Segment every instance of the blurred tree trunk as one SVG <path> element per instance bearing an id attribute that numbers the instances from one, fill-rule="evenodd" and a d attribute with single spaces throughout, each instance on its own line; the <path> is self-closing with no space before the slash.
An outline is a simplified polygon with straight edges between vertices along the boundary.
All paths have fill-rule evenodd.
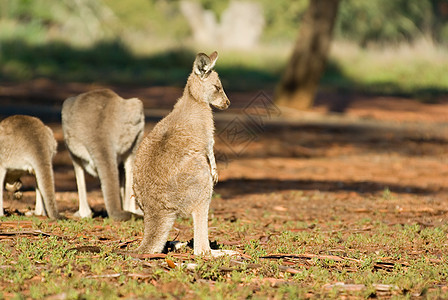
<path id="1" fill-rule="evenodd" d="M 444 43 L 442 33 L 444 25 L 448 22 L 448 1 L 444 0 L 431 0 L 432 14 L 429 18 L 426 18 L 427 22 L 427 28 L 426 32 L 432 39 L 438 43 Z"/>
<path id="2" fill-rule="evenodd" d="M 298 37 L 291 57 L 283 77 L 276 92 L 276 103 L 278 104 L 300 109 L 306 109 L 312 106 L 319 81 L 324 70 L 331 40 L 339 4 L 339 0 L 311 0 L 308 8 L 301 23 Z"/>

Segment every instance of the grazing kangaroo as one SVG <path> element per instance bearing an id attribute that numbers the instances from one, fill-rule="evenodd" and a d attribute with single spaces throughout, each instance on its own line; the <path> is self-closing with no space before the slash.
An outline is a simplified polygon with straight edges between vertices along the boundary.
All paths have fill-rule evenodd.
<path id="1" fill-rule="evenodd" d="M 213 188 L 213 184 L 217 182 L 218 176 L 213 150 L 214 142 L 214 125 L 211 105 L 220 109 L 225 109 L 231 104 L 223 89 L 217 73 L 212 70 L 216 62 L 218 56 L 217 52 L 213 52 L 210 57 L 202 53 L 198 54 L 193 65 L 193 70 L 189 77 L 182 96 L 177 102 L 170 114 L 160 121 L 144 139 L 137 152 L 133 170 L 134 174 L 134 191 L 136 200 L 144 212 L 144 236 L 141 244 L 137 251 L 147 253 L 154 253 L 162 251 L 176 217 L 180 215 L 192 214 L 194 223 L 194 255 L 209 254 L 216 256 L 224 254 L 235 254 L 234 251 L 211 250 L 208 238 L 208 214 Z"/>
<path id="2" fill-rule="evenodd" d="M 142 138 L 144 130 L 144 117 L 143 104 L 139 99 L 135 98 L 125 100 L 109 89 L 102 89 L 88 92 L 65 100 L 62 109 L 62 125 L 65 141 L 73 162 L 77 183 L 79 199 L 79 210 L 77 214 L 81 217 L 90 217 L 92 212 L 87 201 L 87 196 L 84 171 L 100 179 L 103 196 L 107 212 L 110 217 L 117 220 L 130 220 L 132 213 L 137 213 L 135 202 L 131 200 L 132 190 L 132 167 L 135 151 Z M 120 164 L 124 166 L 124 174 L 120 174 Z M 124 176 L 124 181 L 119 179 Z"/>
<path id="3" fill-rule="evenodd" d="M 20 177 L 26 174 L 33 174 L 36 178 L 36 204 L 34 213 L 37 215 L 47 215 L 53 219 L 57 219 L 61 218 L 58 212 L 55 201 L 54 177 L 52 165 L 52 160 L 57 150 L 57 143 L 51 129 L 43 124 L 40 120 L 34 117 L 21 115 L 16 115 L 7 118 L 0 122 L 0 216 L 4 216 L 3 207 L 3 187 L 11 191 L 17 191 L 21 186 Z"/>

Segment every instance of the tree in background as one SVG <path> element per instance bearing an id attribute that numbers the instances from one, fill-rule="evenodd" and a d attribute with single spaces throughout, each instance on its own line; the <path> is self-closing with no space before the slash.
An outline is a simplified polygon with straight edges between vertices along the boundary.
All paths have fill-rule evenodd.
<path id="1" fill-rule="evenodd" d="M 306 109 L 312 106 L 319 81 L 324 70 L 334 27 L 339 4 L 339 0 L 314 0 L 310 2 L 301 24 L 298 37 L 291 57 L 276 93 L 276 104 L 283 105 L 300 109 Z"/>

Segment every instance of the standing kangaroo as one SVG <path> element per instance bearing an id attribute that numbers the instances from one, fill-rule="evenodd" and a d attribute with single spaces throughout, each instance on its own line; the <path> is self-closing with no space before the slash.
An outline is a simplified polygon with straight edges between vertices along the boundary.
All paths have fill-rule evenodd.
<path id="1" fill-rule="evenodd" d="M 65 100 L 62 109 L 62 125 L 65 141 L 73 162 L 79 195 L 79 216 L 84 218 L 93 215 L 87 200 L 84 171 L 100 179 L 103 196 L 107 212 L 110 217 L 117 220 L 127 220 L 131 218 L 133 212 L 137 212 L 134 201 L 131 202 L 132 188 L 132 167 L 135 151 L 142 138 L 144 129 L 144 119 L 143 104 L 139 99 L 135 98 L 125 100 L 109 89 L 101 89 L 88 92 Z M 124 177 L 119 171 L 120 164 L 123 164 L 125 181 L 119 179 Z"/>
<path id="2" fill-rule="evenodd" d="M 208 214 L 213 188 L 213 184 L 217 182 L 218 176 L 213 150 L 214 142 L 214 126 L 212 110 L 210 105 L 220 109 L 225 109 L 231 104 L 223 89 L 217 73 L 212 70 L 216 62 L 218 56 L 217 52 L 213 52 L 210 57 L 202 53 L 198 54 L 193 65 L 193 70 L 189 77 L 182 96 L 177 102 L 171 112 L 155 126 L 151 133 L 146 136 L 137 152 L 134 167 L 134 188 L 135 198 L 144 212 L 144 236 L 141 244 L 137 251 L 148 253 L 154 253 L 162 251 L 176 217 L 180 215 L 192 214 L 194 223 L 194 255 L 211 253 L 215 257 L 226 253 L 235 254 L 231 251 L 211 250 L 208 238 Z"/>
<path id="3" fill-rule="evenodd" d="M 53 219 L 57 219 L 61 218 L 56 207 L 55 199 L 54 178 L 52 164 L 52 160 L 57 150 L 57 143 L 51 129 L 43 124 L 40 120 L 34 117 L 21 115 L 16 115 L 7 118 L 0 122 L 0 216 L 4 216 L 3 207 L 3 188 L 5 184 L 7 189 L 15 191 L 21 187 L 20 176 L 27 174 L 33 174 L 36 178 L 36 198 L 35 215 L 47 215 Z"/>

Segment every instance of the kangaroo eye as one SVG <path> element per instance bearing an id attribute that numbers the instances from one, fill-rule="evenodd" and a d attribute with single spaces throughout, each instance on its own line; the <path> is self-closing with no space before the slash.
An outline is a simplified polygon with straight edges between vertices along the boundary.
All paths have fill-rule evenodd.
<path id="1" fill-rule="evenodd" d="M 216 90 L 216 91 L 220 91 L 221 89 L 221 87 L 216 85 L 214 85 L 214 86 Z"/>

